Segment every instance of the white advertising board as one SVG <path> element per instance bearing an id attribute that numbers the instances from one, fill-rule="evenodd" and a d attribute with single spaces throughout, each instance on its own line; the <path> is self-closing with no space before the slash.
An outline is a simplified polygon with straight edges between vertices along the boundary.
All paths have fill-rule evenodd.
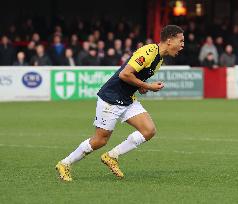
<path id="1" fill-rule="evenodd" d="M 0 101 L 39 101 L 50 100 L 50 69 L 45 68 L 33 67 L 0 67 Z"/>
<path id="2" fill-rule="evenodd" d="M 233 99 L 238 98 L 238 66 L 237 66 L 233 68 L 227 68 L 227 98 Z"/>

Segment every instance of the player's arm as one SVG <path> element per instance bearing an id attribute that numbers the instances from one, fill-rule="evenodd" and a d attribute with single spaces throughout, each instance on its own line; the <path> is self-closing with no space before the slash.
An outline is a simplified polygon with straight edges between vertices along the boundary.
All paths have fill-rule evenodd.
<path id="1" fill-rule="evenodd" d="M 143 81 L 137 78 L 135 74 L 150 65 L 155 58 L 158 52 L 158 50 L 157 46 L 153 45 L 146 45 L 139 49 L 134 53 L 133 54 L 131 58 L 128 62 L 124 69 L 120 72 L 119 77 L 119 78 L 127 83 L 137 87 L 139 87 L 139 89 L 144 89 L 153 91 L 157 91 L 163 88 L 163 84 L 161 82 L 157 82 L 150 84 Z"/>
<path id="2" fill-rule="evenodd" d="M 153 91 L 158 91 L 164 87 L 164 84 L 162 82 L 158 82 L 150 83 L 144 82 L 136 77 L 135 74 L 137 72 L 134 67 L 130 66 L 132 65 L 127 64 L 125 68 L 120 72 L 119 77 L 122 80 L 131 85 L 148 90 Z"/>

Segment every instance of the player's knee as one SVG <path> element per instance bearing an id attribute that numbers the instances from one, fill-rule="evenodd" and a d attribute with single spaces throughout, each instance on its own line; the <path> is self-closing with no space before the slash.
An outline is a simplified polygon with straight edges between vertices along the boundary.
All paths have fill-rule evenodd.
<path id="1" fill-rule="evenodd" d="M 146 130 L 142 131 L 144 132 L 142 133 L 146 140 L 150 140 L 156 133 L 156 128 L 154 126 L 150 126 L 152 127 L 148 127 Z"/>
<path id="2" fill-rule="evenodd" d="M 108 138 L 104 137 L 98 137 L 96 140 L 96 144 L 98 147 L 99 148 L 100 148 L 106 145 L 108 141 Z"/>
<path id="3" fill-rule="evenodd" d="M 100 147 L 102 147 L 106 145 L 109 139 L 112 132 L 106 131 L 107 130 L 97 129 L 95 137 L 97 145 Z"/>
<path id="4" fill-rule="evenodd" d="M 102 146 L 105 146 L 107 144 L 108 140 L 108 138 L 104 137 L 103 137 L 100 142 Z"/>

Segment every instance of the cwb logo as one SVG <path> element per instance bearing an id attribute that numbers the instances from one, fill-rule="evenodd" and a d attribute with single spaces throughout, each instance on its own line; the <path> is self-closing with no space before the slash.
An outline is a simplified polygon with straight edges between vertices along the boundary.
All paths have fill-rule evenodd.
<path id="1" fill-rule="evenodd" d="M 42 82 L 42 78 L 41 75 L 36 72 L 30 72 L 26 73 L 22 78 L 22 81 L 25 86 L 31 88 L 35 88 L 39 86 Z"/>
<path id="2" fill-rule="evenodd" d="M 58 96 L 63 99 L 67 99 L 71 97 L 74 93 L 76 88 L 76 76 L 74 72 L 70 72 L 68 71 L 66 72 L 59 72 L 55 74 L 55 90 Z"/>

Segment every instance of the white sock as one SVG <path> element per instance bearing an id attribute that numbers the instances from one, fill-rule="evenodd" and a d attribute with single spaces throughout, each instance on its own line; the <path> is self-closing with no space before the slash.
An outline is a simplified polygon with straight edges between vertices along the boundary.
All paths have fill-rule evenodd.
<path id="1" fill-rule="evenodd" d="M 120 144 L 115 147 L 110 151 L 108 152 L 110 157 L 117 158 L 118 158 L 118 156 L 126 153 L 136 148 L 141 144 L 146 141 L 144 137 L 139 131 L 136 131 L 134 132 L 128 136 L 128 138 Z"/>
<path id="2" fill-rule="evenodd" d="M 89 142 L 90 139 L 88 139 L 86 140 L 80 144 L 78 148 L 74 151 L 67 157 L 61 161 L 64 164 L 70 165 L 80 160 L 86 156 L 84 155 L 91 153 L 93 150 Z"/>

